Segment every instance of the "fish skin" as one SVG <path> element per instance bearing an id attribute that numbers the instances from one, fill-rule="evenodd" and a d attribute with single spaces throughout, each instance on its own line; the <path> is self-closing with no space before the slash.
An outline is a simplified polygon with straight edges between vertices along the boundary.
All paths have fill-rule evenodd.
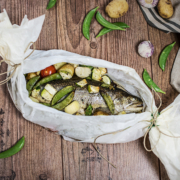
<path id="1" fill-rule="evenodd" d="M 83 79 L 80 78 L 72 78 L 74 79 L 64 80 L 57 80 L 46 83 L 49 84 L 55 88 L 58 91 L 67 86 L 72 86 L 76 87 L 74 98 L 73 100 L 75 100 L 79 102 L 81 109 L 80 107 L 79 113 L 83 115 L 84 115 L 84 111 L 90 103 L 92 106 L 94 111 L 99 108 L 107 108 L 107 106 L 103 98 L 100 93 L 102 92 L 106 92 L 112 99 L 114 103 L 115 107 L 115 115 L 123 111 L 127 113 L 137 113 L 142 112 L 143 108 L 143 103 L 141 99 L 130 94 L 114 86 L 114 89 L 105 88 L 101 86 L 104 83 L 97 81 L 91 80 L 87 80 L 87 84 L 86 86 L 82 87 L 82 88 L 77 86 L 76 83 L 77 83 Z M 100 92 L 98 93 L 93 94 L 89 93 L 87 89 L 87 85 L 94 85 L 100 87 Z M 46 84 L 44 84 L 39 87 L 43 89 Z M 135 106 L 138 105 L 137 107 Z"/>

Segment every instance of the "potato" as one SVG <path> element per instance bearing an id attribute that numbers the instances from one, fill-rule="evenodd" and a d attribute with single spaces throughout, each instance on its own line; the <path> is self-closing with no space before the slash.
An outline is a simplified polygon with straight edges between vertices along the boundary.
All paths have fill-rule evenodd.
<path id="1" fill-rule="evenodd" d="M 37 76 L 37 74 L 35 73 L 28 73 L 26 77 L 27 80 L 31 80 L 30 79 Z"/>
<path id="2" fill-rule="evenodd" d="M 80 108 L 79 102 L 77 101 L 75 101 L 73 102 L 64 109 L 65 112 L 69 114 L 73 114 L 77 112 Z"/>
<path id="3" fill-rule="evenodd" d="M 64 80 L 67 79 L 71 79 L 74 74 L 74 67 L 73 66 L 69 64 L 66 64 L 60 68 L 59 71 L 60 74 Z"/>
<path id="4" fill-rule="evenodd" d="M 96 111 L 93 115 L 93 116 L 106 115 L 110 115 L 108 113 L 101 111 Z"/>
<path id="5" fill-rule="evenodd" d="M 172 16 L 174 12 L 172 4 L 170 0 L 159 0 L 157 8 L 158 8 L 158 11 L 161 17 L 167 19 L 171 17 L 172 17 Z"/>
<path id="6" fill-rule="evenodd" d="M 118 18 L 124 15 L 128 10 L 129 6 L 126 0 L 114 0 L 112 1 L 107 5 L 105 10 L 106 12 L 109 16 L 109 17 L 114 18 Z"/>

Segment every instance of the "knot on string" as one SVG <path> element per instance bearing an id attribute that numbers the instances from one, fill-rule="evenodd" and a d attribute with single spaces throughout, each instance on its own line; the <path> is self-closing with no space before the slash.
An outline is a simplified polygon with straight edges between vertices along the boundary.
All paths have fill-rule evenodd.
<path id="1" fill-rule="evenodd" d="M 1 67 L 1 63 L 4 62 L 10 66 L 11 66 L 11 69 L 9 71 L 2 73 L 0 73 L 0 76 L 2 76 L 2 75 L 10 73 L 10 75 L 4 80 L 0 81 L 0 85 L 2 85 L 6 83 L 12 78 L 15 73 L 17 68 L 22 65 L 20 64 L 22 63 L 16 64 L 12 62 L 13 61 L 7 59 L 3 56 L 1 55 L 3 59 L 3 60 L 0 61 L 0 65 Z M 23 59 L 25 60 L 26 59 L 34 52 L 35 48 L 35 44 L 34 42 L 30 42 L 26 48 L 24 52 L 25 54 L 26 52 L 31 45 L 33 45 L 33 49 L 31 53 Z"/>

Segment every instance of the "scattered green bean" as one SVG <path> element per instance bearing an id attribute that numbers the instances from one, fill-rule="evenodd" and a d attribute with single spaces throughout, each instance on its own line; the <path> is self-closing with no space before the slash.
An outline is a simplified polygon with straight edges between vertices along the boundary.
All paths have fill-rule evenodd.
<path id="1" fill-rule="evenodd" d="M 92 9 L 86 16 L 83 23 L 83 28 L 82 29 L 84 37 L 89 40 L 90 38 L 90 25 L 93 17 L 96 11 L 99 7 L 95 7 L 97 8 Z"/>
<path id="2" fill-rule="evenodd" d="M 149 75 L 146 69 L 144 69 L 143 76 L 143 78 L 147 86 L 152 89 L 152 88 L 157 92 L 159 92 L 165 94 L 165 92 L 160 89 L 153 81 Z"/>
<path id="3" fill-rule="evenodd" d="M 124 30 L 124 31 L 126 30 L 122 28 L 112 23 L 111 23 L 102 17 L 102 16 L 99 11 L 96 13 L 96 18 L 99 23 L 103 26 L 110 29 L 117 30 Z"/>
<path id="4" fill-rule="evenodd" d="M 162 52 L 159 59 L 159 65 L 164 72 L 165 68 L 165 65 L 168 57 L 170 53 L 176 42 L 175 42 L 171 44 L 165 47 L 165 48 Z"/>
<path id="5" fill-rule="evenodd" d="M 59 73 L 55 73 L 49 76 L 45 77 L 38 82 L 34 87 L 33 89 L 35 89 L 41 85 L 54 80 L 62 79 L 61 75 Z"/>
<path id="6" fill-rule="evenodd" d="M 96 37 L 97 38 L 112 31 L 114 30 L 109 28 L 104 27 L 99 33 Z M 112 23 L 124 29 L 127 28 L 131 27 L 129 26 L 125 23 L 121 22 L 115 22 L 117 23 Z"/>
<path id="7" fill-rule="evenodd" d="M 74 97 L 74 92 L 71 92 L 66 98 L 59 103 L 51 107 L 61 111 L 62 110 L 67 106 L 70 104 Z"/>
<path id="8" fill-rule="evenodd" d="M 50 8 L 54 7 L 57 1 L 58 0 L 50 0 L 48 4 L 46 9 L 50 9 Z"/>
<path id="9" fill-rule="evenodd" d="M 25 141 L 25 137 L 23 136 L 14 146 L 7 150 L 1 153 L 0 154 L 0 159 L 6 158 L 12 156 L 17 153 L 23 148 Z"/>
<path id="10" fill-rule="evenodd" d="M 72 86 L 67 86 L 65 87 L 55 94 L 55 95 L 52 100 L 52 104 L 51 102 L 52 105 L 56 104 L 56 102 L 57 102 L 63 97 L 74 90 L 76 88 Z"/>
<path id="11" fill-rule="evenodd" d="M 93 109 L 91 105 L 89 105 L 85 111 L 85 115 L 87 116 L 91 116 L 92 115 L 92 111 Z"/>
<path id="12" fill-rule="evenodd" d="M 102 91 L 100 93 L 102 96 L 108 107 L 112 114 L 114 114 L 115 108 L 114 104 L 110 96 L 106 93 Z"/>
<path id="13" fill-rule="evenodd" d="M 40 76 L 37 76 L 32 78 L 27 82 L 26 87 L 27 91 L 28 90 L 30 96 L 32 90 L 34 86 L 40 78 Z"/>

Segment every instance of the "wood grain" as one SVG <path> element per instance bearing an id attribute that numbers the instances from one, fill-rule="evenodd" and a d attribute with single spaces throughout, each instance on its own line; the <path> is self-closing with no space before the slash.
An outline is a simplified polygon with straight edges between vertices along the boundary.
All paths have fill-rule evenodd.
<path id="1" fill-rule="evenodd" d="M 20 24 L 25 14 L 31 19 L 39 16 L 45 13 L 46 17 L 41 34 L 36 44 L 38 49 L 46 50 L 51 49 L 61 49 L 96 58 L 100 58 L 112 62 L 134 68 L 142 78 L 143 68 L 146 68 L 155 81 L 167 94 L 162 96 L 163 102 L 162 110 L 169 105 L 178 94 L 169 84 L 170 78 L 170 74 L 175 56 L 178 50 L 179 42 L 175 46 L 168 59 L 165 72 L 163 74 L 158 65 L 158 57 L 163 47 L 177 39 L 177 35 L 173 34 L 166 34 L 147 25 L 147 24 L 136 1 L 129 0 L 129 10 L 127 14 L 121 18 L 114 20 L 110 19 L 104 12 L 104 8 L 109 2 L 109 0 L 93 0 L 89 1 L 83 0 L 59 0 L 53 8 L 47 11 L 46 8 L 48 0 L 29 0 L 25 1 L 21 0 L 8 0 L 4 1 L 0 1 L 0 10 L 6 9 L 12 23 Z M 17 180 L 47 180 L 102 180 L 164 180 L 168 179 L 166 172 L 156 156 L 152 153 L 146 152 L 142 144 L 142 138 L 133 142 L 112 145 L 98 144 L 98 147 L 102 154 L 110 161 L 117 166 L 116 170 L 100 157 L 91 144 L 85 143 L 74 143 L 65 141 L 59 136 L 25 120 L 15 107 L 10 97 L 5 85 L 0 87 L 0 151 L 9 148 L 19 139 L 24 135 L 26 138 L 25 146 L 22 151 L 12 157 L 0 160 L 0 178 L 2 174 L 15 173 Z M 96 6 L 100 6 L 99 10 L 106 19 L 113 22 L 120 21 L 127 23 L 130 27 L 126 32 L 120 31 L 113 31 L 108 34 L 97 39 L 95 37 L 102 27 L 96 21 L 93 17 L 90 31 L 91 33 L 91 42 L 87 41 L 82 34 L 82 23 L 85 16 L 88 12 Z M 155 53 L 151 58 L 145 59 L 139 56 L 137 52 L 137 46 L 140 41 L 149 39 L 155 45 L 156 49 Z M 4 63 L 0 68 L 0 72 L 5 72 L 6 66 Z M 2 76 L 0 80 L 6 77 Z M 2 114 L 1 107 L 4 112 Z M 13 173 L 9 170 L 12 169 Z"/>

